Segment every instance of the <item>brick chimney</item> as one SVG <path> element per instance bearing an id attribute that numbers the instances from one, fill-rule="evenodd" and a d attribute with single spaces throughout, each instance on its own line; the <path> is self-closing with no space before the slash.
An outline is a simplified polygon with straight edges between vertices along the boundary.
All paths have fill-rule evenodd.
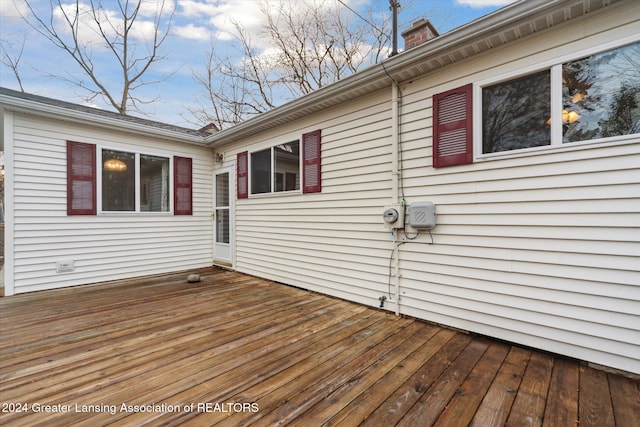
<path id="1" fill-rule="evenodd" d="M 413 23 L 411 28 L 401 33 L 405 44 L 404 50 L 407 50 L 439 36 L 439 33 L 427 19 L 423 18 Z"/>
<path id="2" fill-rule="evenodd" d="M 220 130 L 214 123 L 210 123 L 205 126 L 199 129 L 200 132 L 204 132 L 212 134 L 216 133 Z"/>

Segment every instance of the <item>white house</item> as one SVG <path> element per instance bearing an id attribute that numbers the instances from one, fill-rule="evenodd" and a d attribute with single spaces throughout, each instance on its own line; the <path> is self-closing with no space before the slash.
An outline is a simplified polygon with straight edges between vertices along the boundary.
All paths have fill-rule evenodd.
<path id="1" fill-rule="evenodd" d="M 6 195 L 7 235 L 5 282 L 11 293 L 197 267 L 214 263 L 250 274 L 442 324 L 570 356 L 625 371 L 640 373 L 640 70 L 640 2 L 629 0 L 520 1 L 460 28 L 409 49 L 370 68 L 236 126 L 211 135 L 107 118 L 56 106 L 27 103 L 14 94 L 0 93 L 4 109 L 4 143 L 10 194 Z M 105 197 L 104 163 L 119 152 L 128 153 L 139 171 L 146 156 L 158 157 L 172 169 L 185 157 L 193 162 L 193 214 L 177 215 L 181 211 L 145 212 L 143 177 L 136 177 L 134 211 L 124 212 Z M 68 141 L 88 143 L 96 149 L 87 155 L 104 169 L 96 175 L 96 210 L 85 216 L 69 212 L 70 158 Z M 177 179 L 169 173 L 170 189 Z M 180 198 L 168 190 L 167 198 Z"/>
<path id="2" fill-rule="evenodd" d="M 213 158 L 211 151 L 204 147 L 202 133 L 4 89 L 0 89 L 2 120 L 2 147 L 5 153 L 5 248 L 4 279 L 5 295 L 188 269 L 210 265 L 212 248 L 211 193 Z"/>

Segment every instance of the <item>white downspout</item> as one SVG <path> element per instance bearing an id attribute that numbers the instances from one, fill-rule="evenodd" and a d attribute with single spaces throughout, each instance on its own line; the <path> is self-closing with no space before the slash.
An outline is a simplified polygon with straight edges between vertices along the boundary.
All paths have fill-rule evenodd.
<path id="1" fill-rule="evenodd" d="M 392 203 L 397 204 L 399 201 L 399 164 L 398 166 L 399 158 L 399 129 L 398 125 L 399 117 L 399 93 L 397 85 L 394 83 L 392 86 L 392 137 L 391 145 L 392 151 Z"/>
<path id="2" fill-rule="evenodd" d="M 392 88 L 392 118 L 391 129 L 392 133 L 391 137 L 392 159 L 392 203 L 396 204 L 400 202 L 399 197 L 399 101 L 399 89 L 397 84 L 393 81 Z M 400 315 L 400 297 L 399 293 L 400 289 L 399 253 L 398 238 L 398 229 L 393 231 L 393 243 L 394 247 L 393 258 L 393 273 L 395 289 L 395 314 Z"/>

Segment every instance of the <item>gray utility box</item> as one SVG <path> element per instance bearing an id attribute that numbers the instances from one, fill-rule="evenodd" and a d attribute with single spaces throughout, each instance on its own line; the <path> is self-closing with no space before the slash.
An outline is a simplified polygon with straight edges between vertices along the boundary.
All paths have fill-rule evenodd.
<path id="1" fill-rule="evenodd" d="M 436 206 L 431 202 L 414 202 L 409 207 L 409 225 L 415 229 L 431 229 L 435 227 L 436 223 Z"/>

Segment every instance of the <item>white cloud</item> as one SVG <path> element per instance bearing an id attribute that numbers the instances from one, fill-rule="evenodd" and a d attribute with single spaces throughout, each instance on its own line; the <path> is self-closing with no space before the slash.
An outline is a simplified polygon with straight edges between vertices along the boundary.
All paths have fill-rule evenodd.
<path id="1" fill-rule="evenodd" d="M 206 1 L 204 2 L 196 0 L 178 0 L 179 12 L 180 14 L 190 18 L 195 18 L 205 16 L 210 16 L 216 14 L 219 7 L 216 5 L 221 2 L 216 2 Z"/>
<path id="2" fill-rule="evenodd" d="M 469 6 L 474 8 L 495 7 L 504 6 L 514 2 L 517 0 L 456 0 L 456 3 L 460 5 Z"/>
<path id="3" fill-rule="evenodd" d="M 175 4 L 174 0 L 145 0 L 141 3 L 139 15 L 153 18 L 156 14 L 162 11 L 163 14 L 169 15 L 173 12 L 175 8 Z"/>
<path id="4" fill-rule="evenodd" d="M 191 23 L 185 26 L 173 26 L 173 33 L 177 36 L 184 39 L 195 40 L 201 40 L 206 41 L 211 39 L 212 35 L 210 29 L 206 27 L 193 25 Z"/>
<path id="5" fill-rule="evenodd" d="M 19 18 L 27 15 L 29 11 L 27 5 L 23 2 L 18 2 L 15 0 L 0 0 L 0 15 L 3 18 Z"/>
<path id="6" fill-rule="evenodd" d="M 262 4 L 275 13 L 282 5 L 295 16 L 297 9 L 303 10 L 310 4 L 316 4 L 322 7 L 336 7 L 337 3 L 333 1 L 319 0 L 232 0 L 178 0 L 177 14 L 179 15 L 178 23 L 182 20 L 192 22 L 199 26 L 208 25 L 212 27 L 211 31 L 218 40 L 230 40 L 237 32 L 234 24 L 240 25 L 257 45 L 261 42 L 261 31 L 267 19 L 262 11 Z M 361 2 L 365 0 L 343 0 L 347 4 Z"/>

